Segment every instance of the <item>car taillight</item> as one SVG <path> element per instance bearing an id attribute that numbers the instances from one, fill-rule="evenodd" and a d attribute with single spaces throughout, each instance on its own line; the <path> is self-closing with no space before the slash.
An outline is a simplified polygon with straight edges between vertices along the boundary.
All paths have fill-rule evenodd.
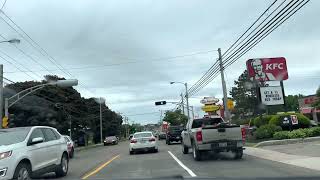
<path id="1" fill-rule="evenodd" d="M 153 138 L 149 139 L 150 143 L 152 141 L 155 141 L 155 138 Z"/>
<path id="2" fill-rule="evenodd" d="M 196 134 L 196 140 L 199 141 L 197 142 L 202 141 L 202 131 L 197 131 Z"/>
<path id="3" fill-rule="evenodd" d="M 241 128 L 242 140 L 244 144 L 246 136 L 246 132 L 245 128 Z"/>
<path id="4" fill-rule="evenodd" d="M 131 139 L 130 143 L 137 143 L 137 140 L 135 139 Z"/>

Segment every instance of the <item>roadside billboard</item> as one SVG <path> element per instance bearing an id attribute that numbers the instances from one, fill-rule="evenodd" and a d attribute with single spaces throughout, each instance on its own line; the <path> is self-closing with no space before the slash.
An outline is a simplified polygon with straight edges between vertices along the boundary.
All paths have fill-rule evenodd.
<path id="1" fill-rule="evenodd" d="M 267 105 L 277 105 L 284 104 L 284 99 L 281 87 L 279 86 L 270 86 L 266 87 L 260 87 L 261 100 L 262 104 Z"/>
<path id="2" fill-rule="evenodd" d="M 251 59 L 247 60 L 246 64 L 249 77 L 253 80 L 254 79 L 260 81 L 280 81 L 288 79 L 288 73 L 287 69 L 286 60 L 284 57 L 277 57 L 275 58 L 263 58 Z"/>

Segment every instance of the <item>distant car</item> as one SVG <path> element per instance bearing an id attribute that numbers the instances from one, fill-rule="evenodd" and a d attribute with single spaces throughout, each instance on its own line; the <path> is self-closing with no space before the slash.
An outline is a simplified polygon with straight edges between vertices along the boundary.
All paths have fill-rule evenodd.
<path id="1" fill-rule="evenodd" d="M 44 126 L 34 126 L 32 127 L 24 127 L 4 129 L 0 129 L 0 179 L 30 179 L 35 176 L 39 176 L 46 173 L 53 172 L 59 177 L 66 176 L 68 172 L 69 162 L 68 152 L 67 148 L 66 141 L 55 128 Z"/>
<path id="2" fill-rule="evenodd" d="M 158 152 L 158 147 L 156 139 L 152 133 L 153 132 L 146 131 L 144 132 L 139 132 L 134 134 L 132 139 L 130 141 L 129 147 L 129 151 L 130 155 L 138 151 L 149 151 Z"/>
<path id="3" fill-rule="evenodd" d="M 176 142 L 181 142 L 182 138 L 181 139 L 181 134 L 183 130 L 183 126 L 170 126 L 168 129 L 166 136 L 166 144 L 170 145 L 171 143 L 171 142 L 175 141 Z"/>
<path id="4" fill-rule="evenodd" d="M 74 156 L 74 146 L 75 148 L 74 143 L 70 137 L 71 136 L 67 136 L 65 135 L 64 137 L 67 143 L 68 152 L 69 156 L 69 158 L 73 158 Z"/>
<path id="5" fill-rule="evenodd" d="M 166 139 L 166 133 L 162 132 L 160 132 L 158 136 L 158 140 L 165 139 Z"/>
<path id="6" fill-rule="evenodd" d="M 110 137 L 106 137 L 104 141 L 104 146 L 112 144 L 113 145 L 119 144 L 118 143 L 118 138 L 115 136 L 108 136 Z"/>

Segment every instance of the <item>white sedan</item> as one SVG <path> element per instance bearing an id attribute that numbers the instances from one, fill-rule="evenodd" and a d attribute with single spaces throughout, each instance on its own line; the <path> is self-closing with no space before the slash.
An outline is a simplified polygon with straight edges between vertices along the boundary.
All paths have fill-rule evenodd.
<path id="1" fill-rule="evenodd" d="M 144 132 L 139 132 L 134 134 L 131 140 L 130 139 L 129 150 L 130 154 L 133 154 L 134 152 L 141 151 L 149 151 L 158 152 L 158 147 L 156 139 L 153 134 L 152 132 L 146 131 Z"/>

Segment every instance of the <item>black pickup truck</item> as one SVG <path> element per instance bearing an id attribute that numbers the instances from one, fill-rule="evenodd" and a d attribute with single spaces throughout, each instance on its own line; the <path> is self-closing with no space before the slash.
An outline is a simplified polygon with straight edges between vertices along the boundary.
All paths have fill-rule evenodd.
<path id="1" fill-rule="evenodd" d="M 166 144 L 170 145 L 171 143 L 171 142 L 175 141 L 176 142 L 181 142 L 181 132 L 183 131 L 183 127 L 181 126 L 170 126 L 168 129 L 166 136 Z"/>

